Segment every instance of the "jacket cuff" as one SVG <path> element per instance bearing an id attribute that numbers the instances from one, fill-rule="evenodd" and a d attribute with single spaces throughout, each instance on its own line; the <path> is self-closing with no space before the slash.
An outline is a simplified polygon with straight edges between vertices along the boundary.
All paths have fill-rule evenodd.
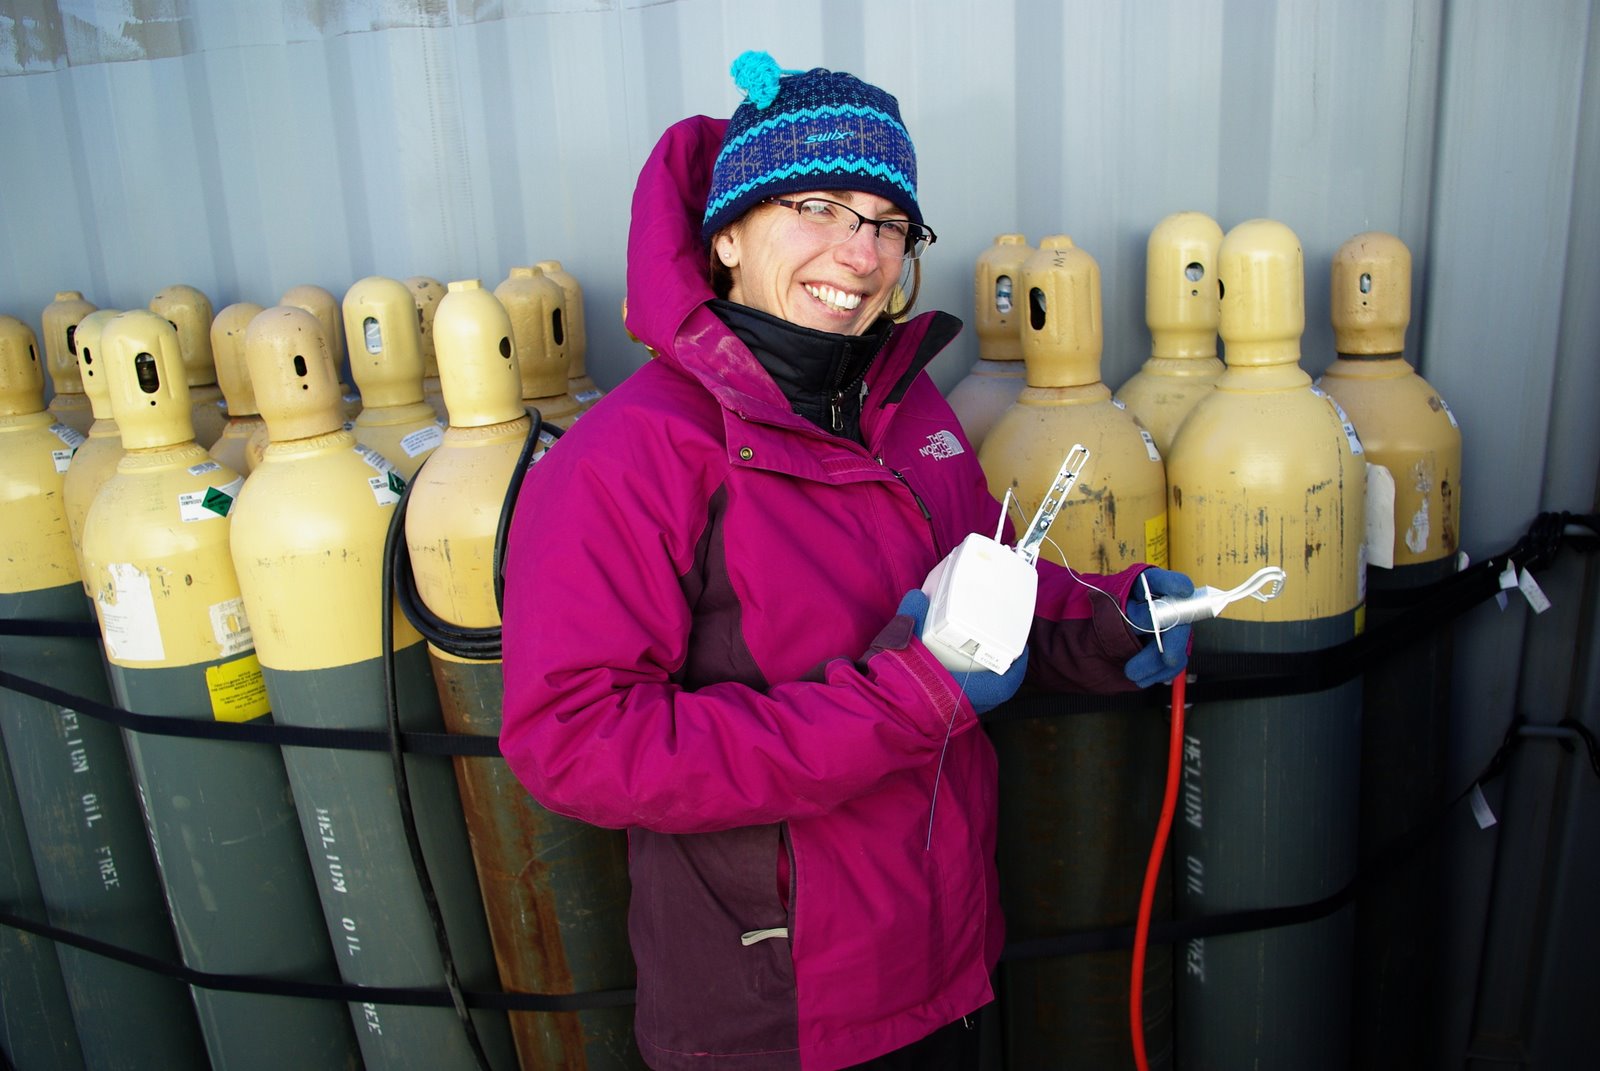
<path id="1" fill-rule="evenodd" d="M 911 678 L 936 714 L 942 727 L 952 734 L 961 731 L 966 724 L 976 724 L 977 716 L 970 702 L 962 693 L 954 678 L 917 636 L 917 622 L 908 615 L 896 615 L 885 625 L 862 658 L 863 667 L 875 675 L 883 674 L 885 662 L 902 668 Z"/>

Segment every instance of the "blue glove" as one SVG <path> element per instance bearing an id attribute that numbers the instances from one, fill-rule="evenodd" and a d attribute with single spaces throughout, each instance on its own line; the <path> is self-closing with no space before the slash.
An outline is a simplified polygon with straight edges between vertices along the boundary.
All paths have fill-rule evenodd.
<path id="1" fill-rule="evenodd" d="M 1012 697 L 1018 689 L 1025 674 L 1029 653 L 1025 648 L 1004 674 L 998 674 L 974 664 L 970 670 L 950 670 L 977 714 L 985 714 Z M 902 599 L 896 615 L 910 617 L 914 626 L 914 634 L 921 637 L 929 607 L 929 597 L 919 589 L 912 589 Z"/>
<path id="2" fill-rule="evenodd" d="M 1153 684 L 1170 682 L 1186 668 L 1188 647 L 1191 636 L 1191 627 L 1187 622 L 1162 631 L 1160 650 L 1153 637 L 1125 666 L 1124 674 L 1142 688 Z M 1194 594 L 1194 583 L 1186 575 L 1153 567 L 1144 570 L 1134 582 L 1126 608 L 1128 618 L 1141 635 L 1150 635 L 1153 621 L 1142 581 L 1148 581 L 1150 594 L 1155 597 L 1167 596 L 1183 598 Z"/>

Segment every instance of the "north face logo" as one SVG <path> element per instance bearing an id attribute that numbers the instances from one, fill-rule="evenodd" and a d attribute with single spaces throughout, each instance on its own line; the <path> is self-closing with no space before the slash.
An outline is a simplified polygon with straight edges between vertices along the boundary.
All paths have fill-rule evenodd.
<path id="1" fill-rule="evenodd" d="M 936 459 L 944 459 L 956 456 L 964 453 L 964 449 L 957 437 L 950 430 L 942 430 L 929 436 L 927 444 L 918 451 L 920 455 Z"/>

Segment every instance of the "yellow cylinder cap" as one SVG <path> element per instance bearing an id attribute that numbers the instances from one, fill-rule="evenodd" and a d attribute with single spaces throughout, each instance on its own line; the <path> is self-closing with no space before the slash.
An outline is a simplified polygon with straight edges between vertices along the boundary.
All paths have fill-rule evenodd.
<path id="1" fill-rule="evenodd" d="M 1022 329 L 1022 348 L 1029 387 L 1065 387 L 1098 383 L 1103 342 L 1100 271 L 1093 256 L 1076 247 L 1068 235 L 1046 236 L 1021 267 L 1025 319 Z"/>
<path id="2" fill-rule="evenodd" d="M 81 380 L 85 394 L 89 397 L 93 415 L 98 420 L 114 419 L 110 397 L 109 383 L 105 370 L 103 338 L 106 325 L 121 313 L 117 310 L 101 309 L 87 315 L 79 322 L 76 335 Z"/>
<path id="3" fill-rule="evenodd" d="M 1216 282 L 1218 255 L 1224 233 L 1215 220 L 1203 213 L 1189 211 L 1167 216 L 1152 230 L 1147 241 L 1146 320 L 1152 336 L 1152 358 L 1214 358 L 1217 354 L 1216 337 L 1219 319 L 1218 295 Z"/>
<path id="4" fill-rule="evenodd" d="M 308 284 L 292 287 L 279 298 L 278 306 L 298 307 L 313 314 L 322 325 L 327 350 L 336 369 L 342 367 L 346 354 L 346 342 L 344 333 L 342 313 L 339 302 L 332 293 L 322 287 Z"/>
<path id="5" fill-rule="evenodd" d="M 508 278 L 495 287 L 494 295 L 504 307 L 510 319 L 514 346 L 520 371 L 521 395 L 522 399 L 541 399 L 564 395 L 567 389 L 569 363 L 566 346 L 557 337 L 564 295 L 559 285 L 537 267 L 518 266 L 511 268 Z"/>
<path id="6" fill-rule="evenodd" d="M 441 386 L 452 427 L 479 427 L 506 422 L 523 416 L 520 369 L 517 365 L 511 320 L 501 302 L 475 279 L 450 282 L 436 314 L 434 325 L 440 372 Z"/>
<path id="7" fill-rule="evenodd" d="M 1020 280 L 1021 268 L 1034 251 L 1027 243 L 1025 235 L 1018 233 L 997 235 L 991 246 L 977 258 L 974 276 L 975 327 L 979 342 L 980 357 L 989 360 L 1019 360 L 1023 358 L 1021 326 L 1026 306 Z"/>
<path id="8" fill-rule="evenodd" d="M 84 299 L 79 290 L 57 291 L 52 303 L 45 307 L 41 314 L 48 374 L 56 393 L 79 393 L 83 390 L 77 358 L 76 329 L 82 319 L 98 307 Z"/>
<path id="9" fill-rule="evenodd" d="M 412 294 L 417 310 L 425 379 L 438 377 L 438 368 L 433 331 L 433 322 L 438 304 L 445 292 L 444 284 L 438 280 L 424 276 L 413 276 L 404 281 Z"/>
<path id="10" fill-rule="evenodd" d="M 196 287 L 180 284 L 164 288 L 153 296 L 149 304 L 150 311 L 170 321 L 177 330 L 187 381 L 190 386 L 212 385 L 217 381 L 210 339 L 212 308 L 209 298 Z"/>
<path id="11" fill-rule="evenodd" d="M 0 315 L 0 416 L 17 416 L 40 412 L 46 408 L 43 396 L 44 375 L 33 330 L 23 321 L 8 315 Z"/>
<path id="12" fill-rule="evenodd" d="M 131 310 L 114 317 L 102 330 L 101 347 L 112 409 L 126 450 L 161 448 L 190 442 L 194 440 L 190 395 L 177 330 L 169 320 L 148 310 Z"/>
<path id="13" fill-rule="evenodd" d="M 373 275 L 357 281 L 347 292 L 343 304 L 344 329 L 350 344 L 351 373 L 366 409 L 422 403 L 423 397 L 423 376 L 422 345 L 417 306 L 411 289 L 399 280 Z"/>
<path id="14" fill-rule="evenodd" d="M 1338 353 L 1353 355 L 1401 355 L 1411 311 L 1411 256 L 1405 243 L 1393 235 L 1380 232 L 1366 232 L 1349 238 L 1337 251 L 1332 261 L 1330 314 Z"/>
<path id="15" fill-rule="evenodd" d="M 345 420 L 341 387 L 320 317 L 299 306 L 283 305 L 262 311 L 250 320 L 245 333 L 245 359 L 256 400 L 272 443 L 285 442 L 327 434 L 342 429 Z"/>
<path id="16" fill-rule="evenodd" d="M 245 358 L 246 331 L 251 320 L 264 309 L 255 302 L 239 302 L 227 306 L 218 312 L 213 320 L 210 335 L 218 383 L 227 402 L 229 417 L 234 418 L 258 415 L 259 411 Z"/>
<path id="17" fill-rule="evenodd" d="M 537 262 L 536 266 L 561 289 L 563 299 L 560 313 L 555 322 L 555 338 L 566 350 L 569 378 L 579 378 L 586 374 L 586 333 L 582 289 L 576 278 L 563 268 L 559 260 L 550 259 Z"/>
<path id="18" fill-rule="evenodd" d="M 1219 330 L 1226 347 L 1225 359 L 1229 366 L 1298 364 L 1305 320 L 1303 251 L 1293 230 L 1274 220 L 1256 219 L 1238 224 L 1225 235 L 1218 254 Z"/>

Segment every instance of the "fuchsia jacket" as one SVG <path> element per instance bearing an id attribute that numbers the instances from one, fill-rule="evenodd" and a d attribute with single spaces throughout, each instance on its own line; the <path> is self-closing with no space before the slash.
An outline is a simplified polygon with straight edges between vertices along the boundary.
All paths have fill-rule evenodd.
<path id="1" fill-rule="evenodd" d="M 994 532 L 999 513 L 971 445 L 924 367 L 960 330 L 954 317 L 932 312 L 896 327 L 868 373 L 861 445 L 828 434 L 796 414 L 752 354 L 713 313 L 699 225 L 725 122 L 697 116 L 668 129 L 642 171 L 634 199 L 628 259 L 628 328 L 657 355 L 585 415 L 535 466 L 523 488 L 511 535 L 504 618 L 504 756 L 535 798 L 553 811 L 630 833 L 630 933 L 638 971 L 637 1036 L 645 1060 L 657 1069 L 838 1069 L 899 1048 L 986 1004 L 1003 937 L 995 869 L 997 758 L 958 684 L 895 614 L 898 603 L 970 531 Z M 1103 692 L 1132 689 L 1121 668 L 1140 646 L 1117 615 L 1138 570 L 1087 579 L 1113 597 L 1097 597 L 1063 571 L 1043 562 L 1028 680 L 1055 689 Z"/>

